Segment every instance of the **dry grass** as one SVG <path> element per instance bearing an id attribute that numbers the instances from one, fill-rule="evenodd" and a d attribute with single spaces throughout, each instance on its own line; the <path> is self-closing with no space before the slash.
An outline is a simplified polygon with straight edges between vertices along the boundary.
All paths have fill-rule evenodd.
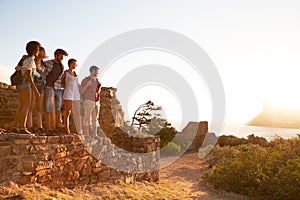
<path id="1" fill-rule="evenodd" d="M 56 199 L 69 200 L 97 199 L 135 199 L 133 200 L 152 199 L 186 199 L 188 194 L 183 193 L 180 191 L 176 191 L 172 188 L 165 184 L 147 183 L 149 182 L 127 184 L 120 182 L 116 182 L 114 183 L 100 183 L 96 185 L 91 185 L 83 186 L 72 189 L 65 188 L 61 188 L 57 190 L 36 184 L 27 185 L 23 186 L 19 186 L 14 183 L 7 183 L 1 186 L 0 193 L 0 199 L 31 199 L 52 200 Z"/>

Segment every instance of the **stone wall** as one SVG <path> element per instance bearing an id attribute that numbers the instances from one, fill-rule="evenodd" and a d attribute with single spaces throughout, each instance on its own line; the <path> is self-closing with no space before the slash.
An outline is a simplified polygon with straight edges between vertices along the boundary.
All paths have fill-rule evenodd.
<path id="1" fill-rule="evenodd" d="M 124 114 L 122 110 L 121 106 L 116 96 L 116 88 L 102 88 L 100 97 L 101 101 L 101 108 L 99 118 L 99 123 L 101 128 L 103 132 L 112 142 L 112 143 L 125 150 L 130 152 L 139 153 L 155 152 L 155 151 L 159 150 L 159 137 L 157 136 L 147 135 L 135 134 L 135 130 L 131 129 L 131 127 L 124 127 Z"/>
<path id="2" fill-rule="evenodd" d="M 15 87 L 0 82 L 0 127 L 3 128 L 8 128 L 13 126 L 14 124 L 14 117 L 18 104 L 18 94 L 15 88 Z"/>
<path id="3" fill-rule="evenodd" d="M 24 184 L 37 182 L 52 187 L 58 187 L 63 186 L 73 187 L 80 184 L 86 184 L 119 179 L 129 181 L 138 180 L 159 181 L 159 137 L 137 135 L 129 128 L 124 126 L 124 121 L 122 109 L 116 97 L 116 89 L 112 88 L 102 88 L 101 95 L 101 109 L 99 121 L 101 133 L 101 137 L 94 139 L 87 139 L 83 140 L 76 135 L 72 136 L 32 136 L 10 133 L 0 134 L 0 182 L 10 181 L 14 181 L 20 184 Z M 13 118 L 17 105 L 17 94 L 14 88 L 4 84 L 0 84 L 0 116 L 2 116 L 0 123 L 0 128 L 10 128 L 13 124 Z"/>
<path id="4" fill-rule="evenodd" d="M 158 181 L 158 175 L 156 172 L 146 171 L 146 162 L 151 162 L 154 158 L 147 158 L 145 157 L 140 160 L 134 159 L 126 154 L 122 154 L 116 151 L 115 146 L 106 138 L 100 138 L 96 141 L 88 141 L 82 142 L 78 136 L 31 136 L 15 134 L 2 134 L 0 137 L 0 182 L 9 181 L 14 181 L 20 184 L 25 184 L 37 182 L 50 187 L 58 187 L 63 185 L 69 187 L 73 187 L 82 184 L 97 183 L 95 182 L 120 179 L 123 180 L 137 180 Z M 131 163 L 135 164 L 136 169 L 125 169 Z M 116 163 L 117 170 L 109 166 L 108 167 L 107 163 Z M 122 158 L 127 155 L 127 159 Z M 97 143 L 102 145 L 98 147 Z"/>

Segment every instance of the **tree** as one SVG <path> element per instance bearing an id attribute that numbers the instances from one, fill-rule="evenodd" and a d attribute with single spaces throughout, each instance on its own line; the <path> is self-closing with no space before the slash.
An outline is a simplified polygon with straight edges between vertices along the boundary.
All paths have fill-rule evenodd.
<path id="1" fill-rule="evenodd" d="M 131 126 L 137 125 L 139 128 L 140 131 L 143 127 L 144 130 L 148 130 L 149 128 L 149 124 L 150 124 L 152 119 L 156 117 L 161 116 L 159 113 L 155 113 L 158 111 L 162 110 L 162 107 L 160 106 L 155 106 L 153 102 L 150 100 L 145 103 L 139 106 L 139 107 L 135 112 L 133 118 L 132 116 L 132 121 Z"/>
<path id="2" fill-rule="evenodd" d="M 149 124 L 148 128 L 148 132 L 153 135 L 155 135 L 160 132 L 162 128 L 169 128 L 171 127 L 171 123 L 170 123 L 165 119 L 160 118 L 156 117 L 155 117 L 153 118 L 152 118 L 150 123 Z"/>
<path id="3" fill-rule="evenodd" d="M 159 130 L 159 131 L 154 134 L 160 136 L 160 147 L 162 148 L 170 143 L 173 139 L 177 133 L 176 129 L 170 125 L 172 124 L 170 123 L 169 123 L 165 120 L 167 122 L 163 124 L 163 125 Z"/>
<path id="4" fill-rule="evenodd" d="M 169 144 L 172 139 L 174 138 L 177 133 L 176 129 L 165 119 L 160 118 L 161 114 L 157 112 L 162 110 L 162 107 L 158 106 L 155 106 L 153 102 L 150 100 L 145 103 L 139 106 L 139 107 L 135 112 L 133 117 L 132 120 L 131 126 L 137 125 L 139 127 L 139 131 L 143 130 L 142 131 L 152 135 L 159 135 L 160 137 L 160 143 L 161 147 L 163 147 Z"/>

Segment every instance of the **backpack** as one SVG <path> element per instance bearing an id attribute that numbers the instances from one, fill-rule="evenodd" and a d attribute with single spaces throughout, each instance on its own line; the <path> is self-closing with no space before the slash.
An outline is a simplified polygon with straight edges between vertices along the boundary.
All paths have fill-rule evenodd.
<path id="1" fill-rule="evenodd" d="M 13 86 L 23 84 L 25 82 L 25 78 L 22 74 L 22 70 L 18 70 L 17 72 L 17 70 L 11 75 L 10 79 L 12 87 Z M 18 65 L 21 66 L 23 65 L 23 61 L 25 60 L 26 56 L 23 56 L 19 62 Z"/>
<path id="2" fill-rule="evenodd" d="M 12 86 L 19 85 L 23 84 L 25 80 L 25 79 L 22 75 L 22 70 L 17 70 L 19 71 L 16 71 L 12 74 L 10 78 L 11 84 Z"/>

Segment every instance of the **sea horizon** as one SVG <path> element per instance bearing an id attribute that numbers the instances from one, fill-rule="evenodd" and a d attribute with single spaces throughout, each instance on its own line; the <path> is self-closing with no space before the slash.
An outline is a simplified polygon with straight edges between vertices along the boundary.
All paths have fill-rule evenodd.
<path id="1" fill-rule="evenodd" d="M 291 138 L 297 136 L 297 134 L 300 134 L 300 129 L 292 128 L 269 127 L 263 126 L 252 126 L 243 124 L 233 123 L 229 124 L 224 124 L 223 128 L 222 129 L 219 133 L 214 133 L 218 136 L 225 135 L 232 135 L 241 138 L 247 138 L 247 136 L 253 134 L 256 136 L 263 137 L 269 141 L 277 137 L 281 137 L 285 139 Z"/>

